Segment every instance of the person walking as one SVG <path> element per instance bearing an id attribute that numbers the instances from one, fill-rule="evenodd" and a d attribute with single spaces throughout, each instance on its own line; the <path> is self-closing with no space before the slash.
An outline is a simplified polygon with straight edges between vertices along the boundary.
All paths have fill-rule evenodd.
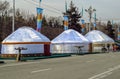
<path id="1" fill-rule="evenodd" d="M 113 49 L 113 52 L 116 52 L 116 48 L 117 48 L 115 44 L 112 45 Z"/>
<path id="2" fill-rule="evenodd" d="M 110 48 L 110 44 L 107 44 L 107 49 L 109 54 Z"/>

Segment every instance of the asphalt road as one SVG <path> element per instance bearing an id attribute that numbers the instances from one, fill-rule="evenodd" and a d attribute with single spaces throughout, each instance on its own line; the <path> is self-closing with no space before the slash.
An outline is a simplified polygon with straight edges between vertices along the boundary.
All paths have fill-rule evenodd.
<path id="1" fill-rule="evenodd" d="M 6 61 L 5 60 L 6 64 L 0 64 L 0 79 L 120 79 L 120 74 L 119 76 L 120 70 L 120 52 L 116 52 L 118 53 L 111 53 L 97 54 L 83 55 L 68 57 L 59 58 L 45 59 L 30 61 L 24 62 Z"/>

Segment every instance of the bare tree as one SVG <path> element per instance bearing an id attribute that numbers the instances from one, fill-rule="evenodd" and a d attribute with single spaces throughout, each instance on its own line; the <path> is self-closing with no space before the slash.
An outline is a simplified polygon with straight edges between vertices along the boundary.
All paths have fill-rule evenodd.
<path id="1" fill-rule="evenodd" d="M 0 13 L 2 13 L 7 10 L 8 10 L 9 6 L 10 6 L 9 3 L 10 2 L 4 1 L 5 2 L 0 1 Z"/>

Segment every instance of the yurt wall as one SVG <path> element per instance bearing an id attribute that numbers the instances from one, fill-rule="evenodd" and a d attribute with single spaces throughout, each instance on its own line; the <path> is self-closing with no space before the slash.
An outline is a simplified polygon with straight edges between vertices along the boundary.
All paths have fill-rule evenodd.
<path id="1" fill-rule="evenodd" d="M 112 45 L 114 44 L 114 40 L 107 35 L 102 32 L 98 30 L 94 30 L 89 32 L 85 35 L 85 38 L 89 40 L 91 44 L 91 46 L 90 46 L 92 49 L 91 53 L 92 52 L 103 52 L 102 49 L 102 48 L 106 48 L 104 49 L 107 50 L 107 45 L 109 44 L 110 45 L 109 49 L 111 49 L 109 51 L 113 50 L 112 49 Z"/>
<path id="2" fill-rule="evenodd" d="M 63 32 L 51 41 L 51 52 L 54 53 L 84 53 L 88 52 L 89 48 L 89 42 L 83 35 L 76 31 L 72 29 L 69 29 Z"/>
<path id="3" fill-rule="evenodd" d="M 13 45 L 15 44 L 11 45 L 7 44 L 9 45 L 4 44 L 6 45 L 3 44 L 2 47 L 2 54 L 18 54 L 18 50 L 14 49 L 20 47 L 27 48 L 27 50 L 23 50 L 22 49 L 21 54 L 29 54 L 27 53 L 31 54 L 40 53 L 44 53 L 44 45 L 42 44 L 19 44 Z"/>
<path id="4" fill-rule="evenodd" d="M 113 46 L 113 43 L 92 43 L 92 49 L 93 47 L 92 52 L 103 52 L 102 49 L 104 47 L 105 47 L 107 51 L 105 52 L 108 52 L 107 45 L 108 44 L 110 45 L 109 50 L 110 51 L 114 50 L 113 49 L 112 44 Z"/>
<path id="5" fill-rule="evenodd" d="M 5 38 L 2 42 L 1 56 L 9 57 L 13 57 L 14 56 L 15 58 L 16 54 L 20 53 L 18 52 L 21 51 L 22 56 L 39 56 L 43 55 L 47 56 L 51 55 L 50 52 L 50 41 L 47 37 L 33 29 L 29 27 L 23 26 L 25 27 L 22 27 L 18 29 L 7 37 L 8 38 Z M 24 48 L 27 50 L 17 50 L 17 48 Z"/>
<path id="6" fill-rule="evenodd" d="M 65 43 L 61 44 L 51 44 L 51 53 L 88 53 L 89 51 L 89 44 L 81 44 L 83 43 L 79 44 L 80 43 L 76 44 L 72 43 L 71 44 Z"/>

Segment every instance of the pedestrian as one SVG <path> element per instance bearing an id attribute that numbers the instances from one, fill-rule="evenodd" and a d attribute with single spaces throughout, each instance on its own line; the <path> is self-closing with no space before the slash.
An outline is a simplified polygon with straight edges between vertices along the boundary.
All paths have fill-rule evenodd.
<path id="1" fill-rule="evenodd" d="M 105 45 L 103 45 L 102 49 L 101 49 L 104 54 L 107 50 L 105 47 Z"/>
<path id="2" fill-rule="evenodd" d="M 113 52 L 116 52 L 116 45 L 114 44 L 112 45 L 113 49 Z"/>
<path id="3" fill-rule="evenodd" d="M 107 49 L 109 54 L 110 47 L 110 44 L 107 44 Z"/>

